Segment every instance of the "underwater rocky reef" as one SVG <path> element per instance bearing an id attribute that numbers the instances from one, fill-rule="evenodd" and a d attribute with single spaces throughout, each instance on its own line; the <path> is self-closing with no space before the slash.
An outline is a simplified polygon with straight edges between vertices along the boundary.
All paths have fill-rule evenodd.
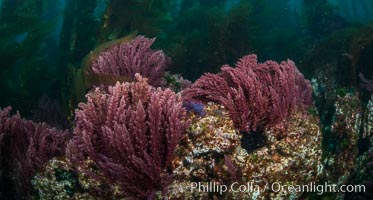
<path id="1" fill-rule="evenodd" d="M 25 0 L 15 1 L 0 0 L 0 41 L 0 170 L 0 199 L 41 199 L 258 199 L 373 199 L 373 4 L 362 0 L 359 5 L 355 1 L 299 0 L 263 0 L 212 1 L 192 0 L 158 1 L 144 0 L 119 1 L 115 0 L 79 1 L 68 0 L 48 1 Z"/>
<path id="2" fill-rule="evenodd" d="M 323 138 L 316 108 L 313 102 L 311 82 L 305 79 L 292 61 L 258 63 L 256 55 L 248 55 L 241 58 L 234 68 L 224 64 L 218 74 L 207 73 L 192 84 L 186 85 L 178 94 L 169 89 L 163 77 L 167 58 L 162 52 L 149 49 L 154 40 L 139 36 L 130 41 L 112 44 L 102 51 L 83 76 L 94 74 L 104 75 L 103 82 L 97 82 L 97 86 L 86 94 L 86 103 L 82 102 L 75 111 L 74 127 L 72 132 L 55 129 L 42 122 L 38 123 L 22 119 L 19 113 L 13 116 L 9 107 L 1 111 L 0 131 L 1 135 L 2 178 L 20 186 L 20 198 L 47 199 L 105 199 L 108 195 L 112 198 L 157 199 L 200 199 L 219 198 L 232 199 L 299 198 L 304 195 L 302 191 L 291 192 L 287 191 L 276 192 L 268 187 L 268 183 L 299 185 L 324 181 L 339 185 L 348 183 L 358 155 L 359 127 L 365 122 L 364 136 L 369 137 L 372 130 L 372 98 L 367 104 L 368 115 L 362 117 L 359 97 L 347 92 L 337 95 L 334 118 L 331 128 L 331 136 L 341 140 L 338 152 L 332 153 L 323 152 Z M 200 184 L 233 185 L 243 186 L 247 183 L 254 184 L 257 190 L 195 192 L 189 187 L 196 182 Z M 128 81 L 111 85 L 105 81 L 107 76 L 126 77 Z M 368 91 L 370 82 L 364 79 L 364 85 Z M 164 89 L 150 85 L 160 85 L 163 81 Z"/>

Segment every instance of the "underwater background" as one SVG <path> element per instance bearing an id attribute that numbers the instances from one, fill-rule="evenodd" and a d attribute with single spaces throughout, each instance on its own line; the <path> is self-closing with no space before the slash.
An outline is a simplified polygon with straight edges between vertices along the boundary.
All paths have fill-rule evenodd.
<path id="1" fill-rule="evenodd" d="M 369 0 L 93 0 L 0 0 L 0 199 L 373 199 L 373 1 Z M 350 186 L 351 191 L 277 191 L 268 186 L 274 183 L 283 185 L 334 184 L 339 188 L 344 185 Z M 223 186 L 247 186 L 245 191 L 221 190 Z M 192 188 L 197 183 L 206 186 L 204 190 Z M 247 183 L 253 184 L 259 190 L 250 190 Z"/>

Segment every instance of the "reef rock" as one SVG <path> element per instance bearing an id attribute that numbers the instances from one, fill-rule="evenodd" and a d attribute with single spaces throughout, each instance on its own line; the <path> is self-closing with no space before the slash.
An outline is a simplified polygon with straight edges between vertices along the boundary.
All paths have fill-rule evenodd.
<path id="1" fill-rule="evenodd" d="M 278 187 L 282 186 L 315 184 L 323 173 L 321 142 L 322 138 L 318 119 L 312 115 L 295 114 L 286 122 L 281 125 L 265 129 L 263 133 L 267 141 L 265 145 L 258 149 L 249 153 L 241 146 L 242 133 L 234 129 L 233 123 L 224 107 L 216 104 L 208 103 L 205 108 L 205 116 L 192 115 L 192 126 L 182 140 L 177 152 L 177 156 L 173 162 L 174 181 L 166 195 L 166 199 L 243 199 L 296 198 L 302 195 L 301 191 L 290 191 L 286 189 L 277 192 Z"/>

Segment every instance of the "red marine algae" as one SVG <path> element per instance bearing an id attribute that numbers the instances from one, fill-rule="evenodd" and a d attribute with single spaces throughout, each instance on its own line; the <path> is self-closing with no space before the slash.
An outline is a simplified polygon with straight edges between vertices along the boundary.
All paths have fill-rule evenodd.
<path id="1" fill-rule="evenodd" d="M 304 110 L 312 104 L 312 88 L 310 82 L 304 78 L 298 70 L 293 62 L 289 60 L 279 63 L 272 61 L 267 61 L 263 63 L 258 63 L 256 54 L 245 56 L 238 61 L 235 68 L 225 65 L 221 67 L 221 72 L 217 74 L 207 73 L 197 80 L 192 86 L 183 93 L 185 99 L 191 101 L 195 100 L 205 102 L 211 101 L 219 103 L 226 107 L 237 129 L 246 132 L 268 125 L 274 125 L 288 118 L 295 110 Z"/>
<path id="2" fill-rule="evenodd" d="M 94 74 L 108 74 L 118 76 L 122 76 L 133 79 L 135 74 L 138 73 L 147 78 L 150 85 L 157 86 L 161 84 L 162 77 L 167 66 L 170 62 L 171 59 L 164 54 L 163 51 L 159 50 L 158 51 L 150 49 L 151 45 L 155 42 L 155 38 L 149 39 L 143 36 L 139 36 L 129 42 L 126 42 L 112 45 L 102 52 L 100 54 L 97 59 L 93 62 L 91 68 Z"/>
<path id="3" fill-rule="evenodd" d="M 104 172 L 111 181 L 118 182 L 122 189 L 130 196 L 142 199 L 147 198 L 154 199 L 156 191 L 163 190 L 171 181 L 171 176 L 167 173 L 166 169 L 174 157 L 174 151 L 182 134 L 188 126 L 185 110 L 182 106 L 181 98 L 169 89 L 156 89 L 148 85 L 147 79 L 135 74 L 137 81 L 133 83 L 118 83 L 114 86 L 109 87 L 108 92 L 97 89 L 87 94 L 88 103 L 81 103 L 76 111 L 76 126 L 74 130 L 74 136 L 67 148 L 67 155 L 73 163 L 79 164 L 82 160 L 90 159 Z"/>

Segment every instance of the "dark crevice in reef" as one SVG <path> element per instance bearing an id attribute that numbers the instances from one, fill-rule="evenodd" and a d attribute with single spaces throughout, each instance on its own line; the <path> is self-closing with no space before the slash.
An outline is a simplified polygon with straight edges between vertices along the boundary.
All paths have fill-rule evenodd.
<path id="1" fill-rule="evenodd" d="M 241 131 L 242 136 L 241 141 L 241 147 L 245 149 L 248 153 L 251 153 L 260 148 L 266 145 L 267 141 L 266 138 L 261 130 L 256 130 L 258 131 L 242 132 Z"/>

